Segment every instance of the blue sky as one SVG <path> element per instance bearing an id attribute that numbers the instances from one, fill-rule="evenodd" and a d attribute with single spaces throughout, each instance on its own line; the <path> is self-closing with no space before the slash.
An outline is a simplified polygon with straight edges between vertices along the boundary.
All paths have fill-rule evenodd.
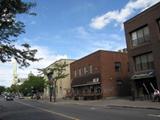
<path id="1" fill-rule="evenodd" d="M 29 16 L 21 16 L 21 20 L 25 21 L 26 25 L 26 34 L 21 36 L 23 40 L 23 38 L 28 39 L 30 44 L 41 46 L 46 46 L 55 52 L 59 54 L 67 54 L 71 58 L 77 58 L 82 56 L 87 53 L 89 53 L 98 49 L 109 49 L 116 50 L 118 46 L 110 46 L 113 42 L 118 40 L 121 44 L 120 48 L 125 47 L 124 34 L 122 29 L 121 31 L 119 27 L 115 28 L 112 24 L 101 30 L 96 30 L 91 28 L 90 25 L 91 19 L 98 15 L 104 14 L 107 11 L 120 8 L 124 6 L 127 0 L 122 0 L 124 1 L 119 3 L 112 0 L 102 0 L 101 2 L 97 1 L 89 0 L 70 0 L 67 3 L 66 0 L 48 0 L 46 3 L 46 0 L 40 0 L 37 2 L 37 6 L 34 10 L 37 14 L 37 16 L 27 17 Z M 103 44 L 108 44 L 106 46 Z"/>
<path id="2" fill-rule="evenodd" d="M 21 35 L 18 39 L 17 45 L 26 42 L 30 43 L 32 47 L 39 50 L 37 57 L 43 57 L 44 59 L 38 63 L 31 63 L 31 66 L 22 70 L 18 68 L 18 77 L 26 77 L 31 70 L 34 74 L 36 72 L 35 68 L 42 68 L 46 67 L 50 64 L 56 60 L 63 58 L 78 59 L 97 50 L 101 49 L 106 50 L 112 50 L 116 51 L 125 47 L 126 45 L 124 33 L 123 22 L 149 7 L 160 1 L 160 0 L 24 0 L 27 1 L 36 1 L 37 6 L 31 10 L 37 13 L 37 16 L 30 16 L 26 15 L 18 16 L 18 19 L 24 22 L 26 26 L 26 33 Z M 12 63 L 8 63 L 4 64 L 0 63 L 0 85 L 10 86 L 12 77 Z"/>

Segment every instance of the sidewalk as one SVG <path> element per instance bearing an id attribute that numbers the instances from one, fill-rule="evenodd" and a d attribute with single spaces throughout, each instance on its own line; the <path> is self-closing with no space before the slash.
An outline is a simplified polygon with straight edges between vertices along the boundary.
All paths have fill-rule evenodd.
<path id="1" fill-rule="evenodd" d="M 151 109 L 160 110 L 160 102 L 144 101 L 133 101 L 126 99 L 114 98 L 116 99 L 112 99 L 98 100 L 84 100 L 86 101 L 82 100 L 57 100 L 56 104 L 74 104 L 88 106 L 102 107 L 109 108 L 117 107 L 130 108 L 148 109 Z M 50 101 L 42 100 L 48 102 Z"/>

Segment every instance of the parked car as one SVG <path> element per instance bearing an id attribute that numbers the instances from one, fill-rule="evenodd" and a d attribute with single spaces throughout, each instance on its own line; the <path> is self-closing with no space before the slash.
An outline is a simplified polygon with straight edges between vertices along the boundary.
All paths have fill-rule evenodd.
<path id="1" fill-rule="evenodd" d="M 14 99 L 12 95 L 6 95 L 5 99 L 7 100 L 5 101 L 13 101 Z"/>

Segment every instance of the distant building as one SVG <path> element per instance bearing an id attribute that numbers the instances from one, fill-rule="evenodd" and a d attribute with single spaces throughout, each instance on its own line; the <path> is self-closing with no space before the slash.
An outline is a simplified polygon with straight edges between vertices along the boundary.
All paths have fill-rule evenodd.
<path id="1" fill-rule="evenodd" d="M 160 37 L 160 1 L 159 3 L 147 9 L 141 13 L 134 17 L 124 23 L 127 46 L 129 59 L 130 71 L 130 77 L 132 80 L 132 89 L 135 91 L 136 97 L 142 97 L 146 95 L 150 95 L 153 93 L 154 89 L 160 88 Z"/>
<path id="2" fill-rule="evenodd" d="M 128 94 L 129 90 L 129 87 L 125 87 L 127 86 L 128 65 L 128 58 L 127 53 L 108 51 L 100 50 L 91 54 L 80 59 L 75 61 L 76 62 L 71 63 L 71 77 L 72 85 L 73 95 L 75 99 L 98 99 L 104 97 L 124 96 Z"/>
<path id="3" fill-rule="evenodd" d="M 62 79 L 59 79 L 57 82 L 56 87 L 57 85 L 56 89 L 57 87 L 56 92 L 56 97 L 59 98 L 63 98 L 67 96 L 67 94 L 69 94 L 71 90 L 71 86 L 70 71 L 70 63 L 71 63 L 75 60 L 69 59 L 61 59 L 57 61 L 45 68 L 45 69 L 50 68 L 51 68 L 55 65 L 54 64 L 58 63 L 59 64 L 64 64 L 64 62 L 69 65 L 67 66 L 65 71 L 63 72 L 66 74 L 68 74 L 68 76 Z M 49 87 L 46 89 L 45 89 L 44 93 L 45 97 L 49 97 L 50 92 L 49 91 Z M 49 81 L 47 76 L 45 74 L 44 78 L 48 81 Z M 55 74 L 56 76 L 56 73 Z M 54 74 L 53 75 L 54 77 Z"/>
<path id="4" fill-rule="evenodd" d="M 127 53 L 128 53 L 127 48 L 123 48 L 123 49 L 118 50 L 118 52 Z"/>

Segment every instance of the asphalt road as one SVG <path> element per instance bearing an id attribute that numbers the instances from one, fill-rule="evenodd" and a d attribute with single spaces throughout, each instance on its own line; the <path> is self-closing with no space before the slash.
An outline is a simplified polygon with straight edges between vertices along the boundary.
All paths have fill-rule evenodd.
<path id="1" fill-rule="evenodd" d="M 53 103 L 43 102 L 38 102 L 35 100 L 23 100 L 6 101 L 4 99 L 0 98 L 0 120 L 159 120 L 160 118 L 160 111 L 158 110 L 142 109 L 122 108 L 109 108 L 99 107 L 87 106 L 72 104 Z"/>

